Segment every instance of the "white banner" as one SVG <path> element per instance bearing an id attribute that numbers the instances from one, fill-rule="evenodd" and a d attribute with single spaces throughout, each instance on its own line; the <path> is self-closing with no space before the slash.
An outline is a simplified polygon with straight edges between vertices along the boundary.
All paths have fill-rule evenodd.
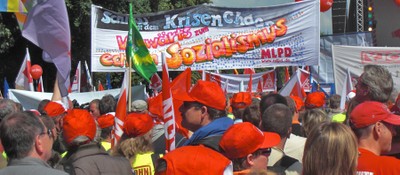
<path id="1" fill-rule="evenodd" d="M 334 68 L 335 83 L 336 93 L 340 93 L 345 85 L 343 84 L 347 73 L 347 69 L 349 70 L 354 87 L 355 85 L 356 78 L 362 74 L 364 65 L 371 64 L 376 65 L 380 65 L 386 68 L 391 72 L 394 84 L 394 92 L 399 92 L 400 88 L 400 47 L 368 47 L 346 46 L 341 46 L 333 45 L 332 49 Z"/>
<path id="2" fill-rule="evenodd" d="M 207 70 L 243 68 L 256 68 L 265 67 L 288 66 L 319 65 L 319 1 L 303 1 L 275 6 L 252 8 L 230 8 L 202 5 L 169 11 L 134 16 L 145 43 L 153 57 L 159 71 L 161 71 L 161 59 L 160 52 L 163 51 L 167 53 L 166 57 L 169 70 L 175 70 L 182 71 L 189 67 L 193 70 Z M 128 29 L 128 15 L 114 12 L 92 4 L 92 39 L 91 64 L 93 72 L 122 72 L 126 60 L 125 53 Z"/>
<path id="3" fill-rule="evenodd" d="M 49 93 L 37 92 L 22 90 L 13 89 L 9 89 L 9 98 L 12 100 L 21 104 L 25 110 L 28 109 L 37 109 L 38 105 L 41 100 L 47 99 L 51 99 L 53 93 Z M 108 90 L 93 92 L 75 93 L 71 93 L 68 95 L 71 101 L 72 100 L 77 100 L 77 101 L 80 105 L 85 103 L 89 103 L 91 101 L 95 99 L 100 99 L 105 95 L 109 94 L 115 97 L 116 98 L 118 98 L 120 93 L 120 88 L 116 89 Z M 147 97 L 144 92 L 145 92 L 145 87 L 144 85 L 141 85 L 137 86 L 133 86 L 132 89 L 132 100 L 141 99 L 146 101 Z"/>
<path id="4" fill-rule="evenodd" d="M 242 83 L 244 87 L 243 86 L 243 90 L 247 89 L 250 78 L 250 74 L 237 74 L 239 75 L 231 74 L 217 74 L 219 73 L 206 72 L 206 80 L 214 81 L 220 84 L 221 88 L 223 88 L 228 93 L 235 93 L 240 92 L 241 84 Z M 257 92 L 257 87 L 260 80 L 262 85 L 262 90 L 263 92 L 267 92 L 276 91 L 276 79 L 275 70 L 270 70 L 270 71 L 258 73 L 252 75 L 252 92 Z"/>

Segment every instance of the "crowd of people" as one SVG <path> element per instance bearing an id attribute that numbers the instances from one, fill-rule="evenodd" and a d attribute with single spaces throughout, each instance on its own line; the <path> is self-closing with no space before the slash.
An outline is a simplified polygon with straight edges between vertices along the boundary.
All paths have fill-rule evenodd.
<path id="1" fill-rule="evenodd" d="M 151 111 L 153 102 L 142 100 L 134 100 L 123 124 L 116 126 L 115 114 L 117 102 L 113 96 L 109 95 L 91 101 L 86 109 L 67 108 L 55 100 L 43 100 L 36 109 L 22 109 L 21 105 L 9 99 L 0 99 L 0 153 L 0 175 L 18 175 L 22 174 L 43 175 L 70 174 L 74 175 L 97 174 L 141 175 L 148 174 L 237 174 L 336 175 L 377 175 L 400 174 L 400 161 L 397 157 L 400 152 L 400 140 L 396 137 L 400 124 L 399 110 L 400 100 L 393 90 L 393 79 L 387 69 L 376 65 L 366 65 L 356 84 L 356 90 L 347 96 L 345 109 L 340 109 L 340 95 L 332 95 L 328 98 L 323 92 L 310 92 L 304 99 L 297 96 L 283 96 L 277 93 L 255 94 L 244 92 L 227 95 L 216 82 L 199 80 L 188 92 L 183 92 L 173 98 L 183 103 L 177 107 L 182 118 L 181 126 L 189 131 L 189 136 L 185 133 L 176 132 L 175 138 L 176 150 L 166 151 L 165 131 L 162 117 Z M 120 135 L 118 142 L 113 143 L 115 133 Z M 393 96 L 397 96 L 396 103 L 388 103 Z"/>

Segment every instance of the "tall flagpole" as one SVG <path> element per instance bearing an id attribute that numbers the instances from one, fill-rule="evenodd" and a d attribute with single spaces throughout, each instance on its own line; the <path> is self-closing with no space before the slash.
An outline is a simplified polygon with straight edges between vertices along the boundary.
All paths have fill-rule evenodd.
<path id="1" fill-rule="evenodd" d="M 131 89 L 131 85 L 132 77 L 131 79 L 132 69 L 132 56 L 134 55 L 130 55 L 129 57 L 128 55 L 129 63 L 129 74 L 128 91 L 128 112 L 132 111 L 131 110 L 131 102 L 132 104 L 131 95 L 132 97 Z M 130 24 L 134 21 L 130 19 L 133 18 L 132 1 L 133 0 L 129 0 L 129 22 L 128 20 L 129 30 L 128 37 L 131 37 L 131 41 L 133 41 L 132 28 L 131 26 L 134 24 Z M 128 44 L 127 47 L 131 47 L 134 45 L 129 46 Z M 129 38 L 128 39 L 129 41 Z"/>

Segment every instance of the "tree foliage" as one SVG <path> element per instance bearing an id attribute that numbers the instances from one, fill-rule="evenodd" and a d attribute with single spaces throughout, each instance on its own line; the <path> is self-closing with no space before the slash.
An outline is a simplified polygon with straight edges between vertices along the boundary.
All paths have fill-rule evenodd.
<path id="1" fill-rule="evenodd" d="M 211 2 L 210 0 L 117 0 L 119 1 L 111 0 L 65 0 L 67 7 L 69 17 L 71 34 L 71 47 L 72 67 L 71 74 L 73 74 L 79 61 L 86 61 L 90 66 L 91 36 L 91 5 L 94 4 L 118 12 L 127 14 L 128 12 L 129 2 L 132 1 L 134 8 L 134 14 L 141 14 L 176 9 Z M 55 67 L 51 64 L 44 63 L 41 58 L 41 50 L 22 37 L 14 13 L 0 13 L 0 61 L 6 64 L 0 64 L 0 77 L 8 77 L 9 82 L 13 82 L 16 76 L 20 64 L 25 54 L 25 48 L 29 46 L 32 62 L 32 63 L 41 64 L 45 71 L 44 74 L 45 83 L 47 86 L 46 91 L 50 91 L 55 78 Z M 105 73 L 96 73 L 93 78 L 94 85 L 98 85 L 98 79 L 101 79 L 101 83 L 105 83 Z M 122 76 L 120 72 L 111 74 L 113 83 L 119 87 Z M 140 77 L 135 74 L 132 81 L 136 83 L 144 80 Z M 3 82 L 1 81 L 0 86 L 3 87 Z"/>

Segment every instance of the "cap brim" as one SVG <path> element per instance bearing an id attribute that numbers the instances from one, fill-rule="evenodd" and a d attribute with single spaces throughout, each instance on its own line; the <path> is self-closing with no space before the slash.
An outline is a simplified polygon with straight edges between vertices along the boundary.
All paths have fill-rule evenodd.
<path id="1" fill-rule="evenodd" d="M 196 100 L 189 96 L 190 95 L 186 92 L 182 92 L 182 93 L 177 94 L 179 93 L 173 95 L 173 98 L 181 101 L 196 101 Z"/>
<path id="2" fill-rule="evenodd" d="M 279 135 L 275 133 L 269 132 L 263 132 L 264 134 L 264 141 L 260 148 L 264 149 L 266 148 L 270 148 L 279 144 L 281 140 Z"/>
<path id="3" fill-rule="evenodd" d="M 382 121 L 384 121 L 388 123 L 393 125 L 400 126 L 400 116 L 393 114 L 389 114 L 391 115 L 387 118 Z"/>

